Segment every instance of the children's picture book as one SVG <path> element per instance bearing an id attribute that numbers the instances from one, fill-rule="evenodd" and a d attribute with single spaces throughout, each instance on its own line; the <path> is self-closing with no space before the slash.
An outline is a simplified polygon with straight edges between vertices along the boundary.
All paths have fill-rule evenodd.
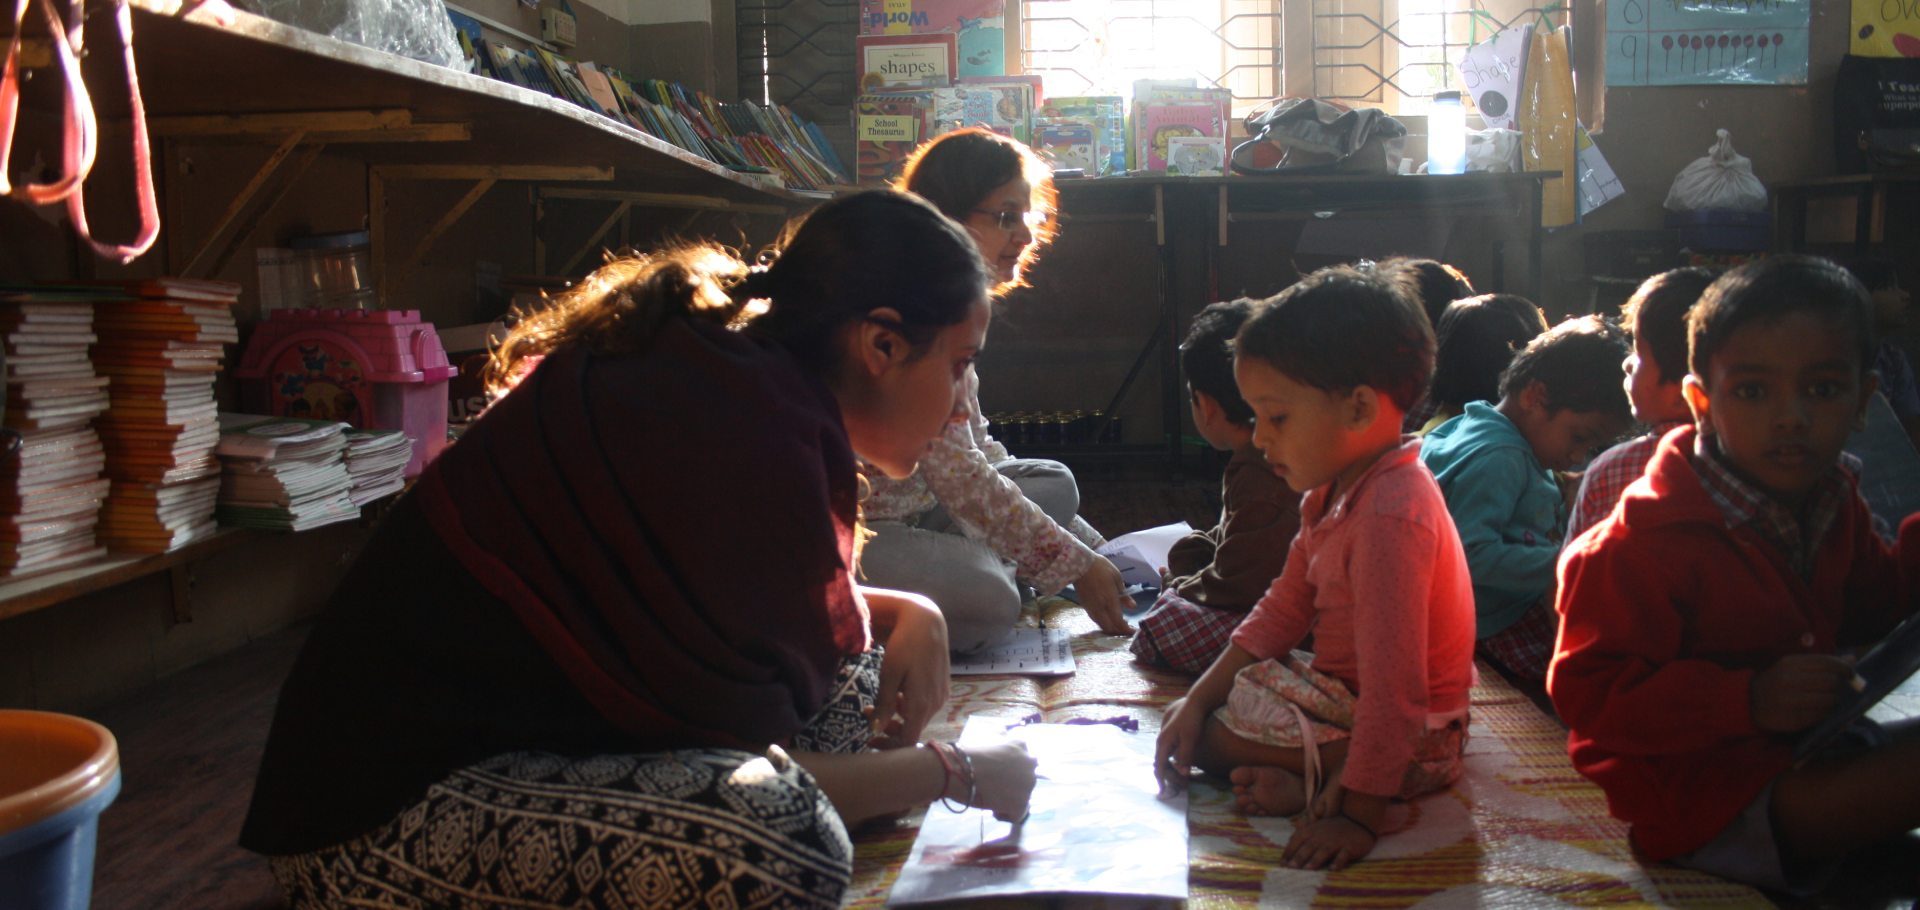
<path id="1" fill-rule="evenodd" d="M 931 92 L 899 92 L 895 93 L 862 95 L 856 98 L 854 111 L 856 178 L 861 185 L 881 185 L 898 177 L 907 157 L 922 139 L 930 136 Z"/>
<path id="2" fill-rule="evenodd" d="M 1006 74 L 1004 18 L 1006 0 L 859 0 L 859 35 L 888 35 L 950 33 L 955 35 L 958 60 L 957 74 L 963 76 L 993 76 Z"/>
<path id="3" fill-rule="evenodd" d="M 1054 894 L 1143 897 L 1183 901 L 1188 895 L 1187 794 L 1161 799 L 1153 768 L 1155 733 L 1150 730 L 1129 731 L 1107 723 L 1027 723 L 1021 719 L 970 715 L 958 742 L 962 749 L 976 749 L 1010 738 L 1020 739 L 1037 762 L 1038 779 L 1024 821 L 1012 823 L 995 820 L 987 809 L 968 808 L 956 813 L 937 802 L 928 808 L 912 849 L 887 900 L 889 907 L 995 896 Z"/>
<path id="4" fill-rule="evenodd" d="M 970 126 L 982 126 L 1028 144 L 1032 142 L 1032 88 L 1025 83 L 991 83 L 987 84 L 971 84 L 932 90 L 932 134 L 937 136 Z"/>
<path id="5" fill-rule="evenodd" d="M 1165 169 L 1166 141 L 1176 136 L 1226 137 L 1231 95 L 1226 89 L 1198 87 L 1194 79 L 1164 80 L 1136 80 L 1134 87 L 1128 166 L 1133 169 L 1161 171 Z"/>
<path id="6" fill-rule="evenodd" d="M 1094 130 L 1094 156 L 1097 166 L 1087 169 L 1088 176 L 1105 176 L 1123 173 L 1126 169 L 1126 103 L 1120 96 L 1061 96 L 1047 98 L 1036 106 L 1036 125 L 1043 120 L 1055 122 L 1072 121 L 1090 124 Z"/>
<path id="7" fill-rule="evenodd" d="M 913 35 L 863 35 L 856 38 L 856 56 L 862 92 L 902 88 L 932 88 L 953 86 L 957 72 L 957 54 L 955 37 L 951 32 Z"/>
<path id="8" fill-rule="evenodd" d="M 1225 138 L 1225 124 L 1218 105 L 1203 101 L 1189 102 L 1156 102 L 1148 104 L 1142 111 L 1139 132 L 1140 145 L 1139 160 L 1143 169 L 1151 171 L 1167 171 L 1172 140 L 1178 138 Z"/>
<path id="9" fill-rule="evenodd" d="M 1035 121 L 1033 148 L 1056 169 L 1081 168 L 1087 175 L 1097 175 L 1099 168 L 1096 152 L 1096 128 L 1090 121 L 1060 118 Z"/>
<path id="10" fill-rule="evenodd" d="M 1185 176 L 1222 176 L 1225 170 L 1226 140 L 1222 137 L 1206 137 L 1176 136 L 1168 140 L 1167 158 L 1168 162 L 1167 173 Z"/>

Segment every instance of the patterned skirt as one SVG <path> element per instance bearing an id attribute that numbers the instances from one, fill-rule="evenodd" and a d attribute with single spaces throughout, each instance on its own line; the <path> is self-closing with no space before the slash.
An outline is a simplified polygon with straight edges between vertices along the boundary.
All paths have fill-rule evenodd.
<path id="1" fill-rule="evenodd" d="M 1310 667 L 1311 655 L 1297 651 L 1285 657 L 1257 662 L 1240 670 L 1226 704 L 1216 709 L 1212 717 L 1242 739 L 1284 748 L 1301 748 L 1310 764 L 1317 764 L 1318 747 L 1351 737 L 1357 698 L 1342 681 Z M 1430 728 L 1414 738 L 1413 753 L 1396 797 L 1408 799 L 1452 785 L 1462 775 L 1467 723 L 1464 717 Z M 1316 795 L 1321 791 L 1316 772 L 1309 772 L 1309 789 Z"/>
<path id="2" fill-rule="evenodd" d="M 270 858 L 274 873 L 295 909 L 355 907 L 410 908 L 492 908 L 837 907 L 850 879 L 852 850 L 842 821 L 812 776 L 776 745 L 761 754 L 719 749 L 570 758 L 532 751 L 500 755 L 451 773 L 389 823 L 345 844 L 306 854 Z M 853 752 L 865 747 L 868 728 L 864 712 L 876 698 L 881 648 L 843 663 L 833 699 L 794 741 L 795 750 Z"/>

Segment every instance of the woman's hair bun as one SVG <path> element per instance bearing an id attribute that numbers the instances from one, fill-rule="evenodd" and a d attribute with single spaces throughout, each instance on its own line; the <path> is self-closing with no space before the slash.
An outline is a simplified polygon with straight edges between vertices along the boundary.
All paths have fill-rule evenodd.
<path id="1" fill-rule="evenodd" d="M 745 277 L 733 288 L 732 296 L 737 300 L 769 299 L 776 295 L 772 276 L 772 270 L 766 266 L 755 266 L 749 269 Z"/>

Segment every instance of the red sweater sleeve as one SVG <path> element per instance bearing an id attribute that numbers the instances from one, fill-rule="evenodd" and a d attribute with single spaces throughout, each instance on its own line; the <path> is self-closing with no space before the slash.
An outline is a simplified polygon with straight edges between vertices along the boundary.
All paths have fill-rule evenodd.
<path id="1" fill-rule="evenodd" d="M 1412 521 L 1383 515 L 1370 520 L 1364 534 L 1356 534 L 1347 567 L 1354 603 L 1352 615 L 1357 663 L 1358 687 L 1351 746 L 1342 776 L 1343 785 L 1354 791 L 1380 796 L 1398 795 L 1418 739 L 1424 733 L 1429 706 L 1429 614 L 1436 547 L 1433 531 Z"/>
<path id="2" fill-rule="evenodd" d="M 1684 542 L 1639 537 L 1630 542 L 1604 534 L 1580 539 L 1560 563 L 1557 607 L 1564 620 L 1546 685 L 1556 709 L 1575 737 L 1614 754 L 1647 756 L 1696 752 L 1719 745 L 1728 738 L 1755 735 L 1748 698 L 1752 671 L 1729 669 L 1707 660 L 1681 657 L 1683 624 L 1678 595 L 1687 583 L 1676 575 L 1693 571 L 1683 560 L 1673 565 L 1661 555 L 1689 551 Z"/>

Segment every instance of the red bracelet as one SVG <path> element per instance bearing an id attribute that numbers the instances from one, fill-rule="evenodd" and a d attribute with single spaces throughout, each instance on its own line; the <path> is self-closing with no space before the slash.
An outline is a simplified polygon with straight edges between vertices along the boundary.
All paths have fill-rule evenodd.
<path id="1" fill-rule="evenodd" d="M 924 743 L 925 748 L 932 752 L 941 765 L 943 774 L 942 785 L 937 799 L 951 811 L 957 813 L 964 810 L 953 808 L 947 794 L 953 778 L 958 772 L 952 760 L 946 753 L 944 749 L 953 747 L 933 740 L 929 740 Z"/>

